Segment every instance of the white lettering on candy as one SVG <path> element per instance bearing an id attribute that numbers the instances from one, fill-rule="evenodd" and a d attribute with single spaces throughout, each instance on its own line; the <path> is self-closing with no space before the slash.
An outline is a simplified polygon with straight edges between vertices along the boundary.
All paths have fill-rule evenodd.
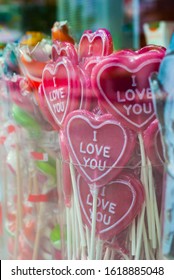
<path id="1" fill-rule="evenodd" d="M 99 145 L 97 139 L 97 132 L 95 129 L 93 132 L 93 142 L 89 143 L 80 142 L 79 150 L 82 155 L 83 153 L 84 166 L 87 167 L 88 167 L 93 170 L 97 169 L 101 171 L 104 171 L 106 167 L 106 160 L 110 158 L 110 148 L 109 146 Z M 92 156 L 94 157 L 91 157 Z"/>
<path id="2" fill-rule="evenodd" d="M 50 102 L 54 102 L 53 105 L 53 107 L 54 113 L 58 113 L 66 111 L 65 110 L 65 103 L 63 99 L 65 98 L 65 95 L 64 88 L 57 88 L 53 90 L 49 93 L 49 98 Z M 54 84 L 55 87 L 55 81 L 53 78 Z"/>
<path id="3" fill-rule="evenodd" d="M 136 87 L 136 85 L 137 85 L 135 80 L 136 78 L 136 76 L 134 75 L 131 76 L 132 80 L 132 87 Z"/>
<path id="4" fill-rule="evenodd" d="M 116 99 L 118 102 L 119 103 L 127 103 L 129 104 L 124 104 L 123 107 L 126 111 L 127 116 L 130 116 L 131 114 L 132 113 L 136 115 L 140 115 L 143 113 L 148 115 L 149 114 L 153 113 L 153 107 L 152 102 L 148 102 L 152 100 L 152 96 L 151 89 L 149 88 L 145 89 L 144 87 L 142 90 L 140 90 L 136 88 L 134 89 L 129 89 L 124 92 L 124 97 L 119 90 L 116 93 Z M 142 101 L 139 103 L 137 103 L 137 101 Z M 131 103 L 131 104 L 129 103 L 130 101 Z"/>
<path id="5" fill-rule="evenodd" d="M 105 225 L 110 226 L 111 222 L 112 215 L 115 215 L 116 211 L 116 203 L 114 203 L 106 199 L 105 194 L 105 186 L 102 190 L 101 196 L 98 196 L 97 199 L 97 209 L 100 207 L 100 210 L 97 210 L 97 211 L 96 218 L 97 222 L 101 222 Z M 89 195 L 88 193 L 86 200 L 86 204 L 90 206 L 89 210 L 90 216 L 91 221 L 92 219 L 92 210 L 93 200 L 91 192 Z"/>

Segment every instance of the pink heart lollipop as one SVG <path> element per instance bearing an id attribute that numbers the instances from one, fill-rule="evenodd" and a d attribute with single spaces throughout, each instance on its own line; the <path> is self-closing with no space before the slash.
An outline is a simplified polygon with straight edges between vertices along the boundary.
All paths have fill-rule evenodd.
<path id="1" fill-rule="evenodd" d="M 85 59 L 85 61 L 82 67 L 82 64 L 81 66 L 83 69 L 85 73 L 85 75 L 89 77 L 89 79 L 91 79 L 91 75 L 93 67 L 102 60 L 102 57 L 91 56 L 91 57 Z M 96 110 L 96 109 L 98 106 L 98 99 L 96 95 L 95 95 L 91 86 L 91 82 L 90 85 L 90 90 L 88 91 L 91 99 L 91 111 Z M 106 113 L 106 110 L 105 111 Z"/>
<path id="2" fill-rule="evenodd" d="M 130 224 L 140 211 L 142 207 L 144 200 L 144 188 L 140 181 L 128 173 L 120 175 L 115 179 L 99 190 L 98 198 L 97 199 L 96 232 L 102 240 L 107 240 L 115 235 L 119 234 L 121 232 L 130 225 Z M 91 227 L 92 217 L 92 195 L 90 191 L 89 187 L 83 178 L 79 175 L 77 179 L 78 190 L 79 194 L 82 216 L 84 223 L 89 227 Z"/>
<path id="3" fill-rule="evenodd" d="M 81 101 L 80 83 L 78 75 L 78 70 L 76 65 L 72 63 L 69 59 L 65 57 L 60 57 L 56 62 L 52 62 L 47 64 L 43 71 L 42 79 L 42 83 L 45 100 L 47 104 L 49 110 L 54 120 L 60 128 L 62 127 L 64 120 L 68 113 L 78 108 Z"/>
<path id="4" fill-rule="evenodd" d="M 161 139 L 161 135 L 158 123 L 158 120 L 154 120 L 150 125 L 145 131 L 144 134 L 144 140 L 145 148 L 147 155 L 149 158 L 153 166 L 159 170 L 161 172 L 165 171 L 164 170 L 165 159 L 164 150 Z"/>
<path id="5" fill-rule="evenodd" d="M 125 125 L 134 130 L 140 132 L 144 131 L 155 118 L 155 114 L 152 101 L 152 95 L 149 83 L 149 77 L 152 72 L 156 72 L 164 55 L 164 49 L 156 47 L 154 49 L 145 47 L 138 51 L 133 52 L 128 50 L 116 53 L 104 59 L 93 68 L 91 80 L 92 86 L 95 93 L 98 96 L 99 102 L 107 111 L 111 113 L 120 121 Z"/>
<path id="6" fill-rule="evenodd" d="M 135 134 L 131 131 L 125 128 L 110 115 L 97 116 L 85 110 L 78 110 L 69 114 L 66 119 L 64 128 L 66 144 L 74 164 L 78 171 L 85 179 L 89 185 L 95 184 L 95 186 L 100 187 L 106 184 L 114 177 L 120 173 L 122 169 L 129 159 L 135 146 Z"/>
<path id="7" fill-rule="evenodd" d="M 66 42 L 54 41 L 52 48 L 52 57 L 53 61 L 56 61 L 59 57 L 63 56 L 67 57 L 72 61 L 77 64 L 78 64 L 78 57 L 77 52 L 74 45 L 70 43 Z"/>
<path id="8" fill-rule="evenodd" d="M 92 93 L 91 84 L 90 80 L 88 76 L 84 70 L 83 67 L 77 66 L 78 70 L 78 74 L 80 83 L 81 101 L 80 99 L 79 109 L 83 109 L 88 110 L 90 109 L 92 105 L 91 104 L 93 101 L 93 97 Z"/>
<path id="9" fill-rule="evenodd" d="M 44 93 L 42 84 L 41 83 L 38 89 L 38 104 L 44 118 L 44 119 L 50 123 L 54 130 L 59 130 L 59 126 L 58 126 L 49 110 L 48 106 L 47 105 L 46 100 L 44 96 Z"/>
<path id="10" fill-rule="evenodd" d="M 103 28 L 102 28 L 92 32 L 91 30 L 87 30 L 83 33 L 79 43 L 78 50 L 78 54 L 80 62 L 81 60 L 91 56 L 105 56 L 111 54 L 113 51 L 113 46 L 112 37 L 109 31 Z"/>

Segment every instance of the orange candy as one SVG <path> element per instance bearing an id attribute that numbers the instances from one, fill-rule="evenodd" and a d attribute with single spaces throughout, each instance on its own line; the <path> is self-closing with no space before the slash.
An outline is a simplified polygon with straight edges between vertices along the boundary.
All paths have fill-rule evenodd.
<path id="1" fill-rule="evenodd" d="M 74 44 L 75 42 L 71 35 L 69 33 L 69 29 L 67 23 L 67 21 L 62 21 L 58 22 L 55 22 L 51 30 L 52 34 L 52 39 L 53 41 L 56 40 L 63 42 L 68 42 Z"/>

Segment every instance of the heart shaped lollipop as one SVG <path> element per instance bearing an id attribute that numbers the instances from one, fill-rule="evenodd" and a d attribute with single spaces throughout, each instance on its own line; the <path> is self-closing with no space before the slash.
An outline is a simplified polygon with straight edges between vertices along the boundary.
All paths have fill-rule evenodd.
<path id="1" fill-rule="evenodd" d="M 58 130 L 59 130 L 59 126 L 58 126 L 49 110 L 48 106 L 47 105 L 46 100 L 44 96 L 44 93 L 42 84 L 41 83 L 38 89 L 38 93 L 37 95 L 38 99 L 37 97 L 39 107 L 45 120 L 49 122 L 53 128 L 53 129 Z"/>
<path id="2" fill-rule="evenodd" d="M 91 56 L 105 56 L 111 54 L 113 51 L 113 46 L 112 37 L 109 31 L 103 28 L 102 28 L 92 32 L 91 30 L 87 30 L 83 33 L 79 43 L 78 50 L 78 54 L 80 62 L 81 60 Z"/>
<path id="3" fill-rule="evenodd" d="M 163 172 L 164 168 L 165 160 L 164 149 L 162 143 L 160 130 L 158 120 L 154 120 L 150 125 L 145 131 L 144 134 L 144 139 L 145 149 L 148 156 L 153 166 L 159 170 L 161 172 Z"/>
<path id="4" fill-rule="evenodd" d="M 77 52 L 74 45 L 70 43 L 66 42 L 54 41 L 52 48 L 52 57 L 53 61 L 56 61 L 60 56 L 64 56 L 69 58 L 72 61 L 77 64 L 78 64 L 78 59 Z"/>
<path id="5" fill-rule="evenodd" d="M 89 185 L 95 184 L 98 187 L 105 185 L 107 183 L 120 172 L 129 159 L 135 146 L 135 134 L 131 131 L 125 128 L 110 115 L 97 116 L 85 110 L 78 110 L 69 114 L 66 119 L 64 129 L 66 144 L 75 166 L 79 172 L 85 179 Z"/>
<path id="6" fill-rule="evenodd" d="M 88 76 L 91 81 L 91 75 L 93 67 L 100 61 L 102 60 L 102 59 L 101 55 L 100 57 L 96 56 L 93 56 L 86 58 L 84 63 L 80 65 L 83 69 L 87 78 Z M 88 96 L 90 96 L 91 102 L 91 111 L 96 110 L 96 109 L 98 106 L 98 99 L 96 95 L 94 93 L 90 82 L 90 89 L 88 91 Z"/>
<path id="7" fill-rule="evenodd" d="M 155 118 L 155 114 L 153 106 L 151 90 L 149 84 L 149 77 L 152 72 L 156 72 L 164 55 L 164 48 L 146 48 L 146 47 L 134 52 L 133 51 L 129 52 L 128 50 L 116 53 L 104 59 L 93 68 L 91 80 L 92 86 L 95 93 L 98 96 L 99 102 L 102 106 L 106 108 L 108 112 L 112 113 L 117 119 L 130 128 L 141 133 Z"/>
<path id="8" fill-rule="evenodd" d="M 80 82 L 78 76 L 78 70 L 76 65 L 72 63 L 69 59 L 65 57 L 60 57 L 56 62 L 52 62 L 47 64 L 43 71 L 42 79 L 42 83 L 45 100 L 47 104 L 49 110 L 52 116 L 59 127 L 61 127 L 67 114 L 72 111 L 78 108 L 81 101 L 80 90 Z"/>
<path id="9" fill-rule="evenodd" d="M 107 240 L 113 236 L 118 234 L 124 230 L 130 224 L 140 211 L 144 200 L 144 190 L 143 186 L 140 181 L 128 173 L 126 174 L 122 174 L 114 180 L 109 183 L 104 187 L 100 188 L 97 200 L 96 232 L 102 240 Z M 91 227 L 92 215 L 92 195 L 89 187 L 83 178 L 79 174 L 77 181 L 80 202 L 82 213 L 82 217 L 85 224 L 89 227 Z"/>

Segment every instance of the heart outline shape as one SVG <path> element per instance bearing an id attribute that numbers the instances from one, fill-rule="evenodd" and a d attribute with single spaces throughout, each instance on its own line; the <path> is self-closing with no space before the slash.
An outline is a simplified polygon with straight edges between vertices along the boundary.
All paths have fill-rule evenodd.
<path id="1" fill-rule="evenodd" d="M 144 67 L 152 63 L 160 63 L 161 59 L 157 58 L 155 59 L 151 59 L 142 63 L 137 67 L 133 69 L 130 68 L 116 60 L 115 62 L 110 62 L 106 64 L 105 60 L 103 64 L 99 70 L 98 69 L 98 64 L 97 67 L 97 71 L 95 66 L 94 65 L 94 70 L 92 74 L 93 77 L 94 75 L 94 81 L 95 79 L 96 77 L 96 84 L 95 86 L 95 82 L 92 82 L 92 86 L 94 91 L 98 97 L 102 96 L 102 100 L 104 100 L 109 106 L 106 108 L 114 114 L 119 115 L 124 122 L 130 126 L 131 124 L 131 128 L 136 130 L 137 129 L 143 129 L 144 126 L 147 126 L 150 121 L 154 119 L 155 115 L 155 112 L 154 112 L 143 122 L 139 124 L 131 120 L 116 108 L 109 99 L 106 95 L 104 91 L 101 86 L 100 78 L 103 73 L 105 70 L 110 68 L 111 67 L 119 67 L 125 70 L 131 74 L 132 73 L 136 73 Z M 94 73 L 95 70 L 97 73 L 97 75 L 95 74 Z M 97 86 L 97 91 L 96 89 Z M 99 89 L 99 93 L 98 91 Z"/>
<path id="2" fill-rule="evenodd" d="M 129 188 L 129 196 L 131 192 L 132 198 L 131 204 L 127 208 L 127 210 L 122 213 L 121 217 L 109 226 L 107 227 L 96 225 L 97 233 L 101 239 L 109 239 L 114 235 L 118 234 L 128 227 L 129 225 L 138 214 L 140 211 L 145 198 L 144 188 L 141 182 L 137 178 L 133 176 L 128 173 L 122 173 L 119 177 L 108 183 L 105 187 L 105 194 L 115 199 L 114 190 L 114 189 L 118 187 L 118 183 L 119 184 L 123 185 L 121 189 L 125 187 Z M 87 213 L 85 206 L 88 207 L 84 203 L 82 193 L 87 200 L 86 189 L 84 193 L 84 183 L 86 183 L 83 179 L 81 175 L 78 175 L 77 177 L 78 197 L 79 195 L 80 206 L 85 218 L 83 218 L 84 222 L 87 222 L 87 226 L 91 227 L 92 223 L 92 218 L 90 221 L 89 213 Z M 98 196 L 99 199 L 101 199 L 103 190 L 102 189 Z M 87 193 L 91 194 L 90 193 L 90 187 L 86 184 L 86 188 L 89 189 Z M 96 211 L 102 211 L 101 210 L 98 206 Z M 123 222 L 127 219 L 125 218 L 129 219 L 127 223 Z M 113 219 L 117 215 L 113 213 Z M 106 213 L 108 212 L 104 212 L 105 208 L 102 214 Z M 97 223 L 101 223 L 98 220 Z M 138 204 L 136 205 L 137 200 Z M 117 206 L 117 203 L 114 204 Z M 114 233 L 111 231 L 114 230 Z M 92 193 L 91 196 L 92 199 Z"/>
<path id="3" fill-rule="evenodd" d="M 113 51 L 113 46 L 112 37 L 110 33 L 107 29 L 103 28 L 99 28 L 101 29 L 98 29 L 94 32 L 90 31 L 92 30 L 86 30 L 82 35 L 79 44 L 78 48 L 78 52 L 79 60 L 83 59 L 84 58 L 97 55 L 92 52 L 90 54 L 88 51 L 88 54 L 84 56 L 82 50 L 84 47 L 82 47 L 85 42 L 85 51 L 86 53 L 87 48 L 86 44 L 86 40 L 88 45 L 92 45 L 92 44 L 96 38 L 99 38 L 101 41 L 101 45 L 102 49 L 101 53 L 98 53 L 97 56 L 105 56 L 111 54 Z"/>
<path id="4" fill-rule="evenodd" d="M 65 56 L 67 57 L 72 61 L 77 64 L 78 64 L 78 56 L 75 48 L 74 45 L 68 42 L 54 41 L 52 48 L 52 55 L 53 61 L 55 61 L 61 56 Z"/>
<path id="5" fill-rule="evenodd" d="M 78 108 L 80 106 L 78 105 L 80 98 L 79 96 L 80 92 L 80 88 L 78 76 L 78 71 L 75 64 L 74 64 L 66 57 L 60 57 L 56 62 L 52 62 L 46 65 L 46 66 L 43 71 L 42 77 L 42 81 L 44 96 L 50 112 L 58 126 L 61 127 L 63 126 L 63 123 L 69 111 L 72 111 Z M 52 78 L 57 77 L 55 78 L 59 79 L 59 75 L 57 73 L 61 66 L 64 67 L 65 71 L 67 75 L 67 85 L 66 96 L 65 101 L 66 101 L 64 113 L 60 116 L 55 113 L 54 112 L 48 98 L 47 90 L 47 86 L 45 83 L 45 76 L 47 72 Z M 75 98 L 73 95 L 76 91 L 77 95 Z"/>
<path id="6" fill-rule="evenodd" d="M 131 131 L 125 128 L 119 123 L 109 114 L 102 116 L 97 116 L 87 111 L 83 110 L 76 110 L 68 115 L 66 119 L 64 131 L 65 136 L 65 140 L 71 156 L 73 160 L 74 165 L 90 185 L 94 184 L 99 187 L 105 184 L 112 178 L 121 172 L 122 168 L 128 161 L 134 148 L 135 144 L 135 134 Z M 123 136 L 120 142 L 121 147 L 119 147 L 119 153 L 114 155 L 117 157 L 112 160 L 111 158 L 111 165 L 106 165 L 106 171 L 101 173 L 101 175 L 96 174 L 94 170 L 90 176 L 89 174 L 91 170 L 84 170 L 89 168 L 89 166 L 85 166 L 81 161 L 83 159 L 79 159 L 78 154 L 79 150 L 77 149 L 80 147 L 73 147 L 78 143 L 77 139 L 75 145 L 73 142 L 75 137 L 79 137 L 80 141 L 85 137 L 86 139 L 85 133 L 88 129 L 99 131 L 103 128 L 108 126 L 111 126 L 113 131 L 115 127 L 114 136 L 121 135 Z M 80 132 L 84 129 L 85 125 L 87 126 L 84 132 L 81 136 L 75 132 L 75 134 L 72 130 L 72 136 L 70 135 L 70 131 L 72 128 L 76 130 L 76 122 L 78 122 L 78 129 L 80 125 L 78 121 L 81 121 L 81 126 L 79 130 Z M 108 138 L 106 142 L 110 141 L 110 135 L 106 135 Z M 113 154 L 115 149 L 112 146 L 112 152 Z M 117 168 L 117 164 L 120 163 L 120 167 Z M 105 142 L 102 146 L 104 147 Z"/>

